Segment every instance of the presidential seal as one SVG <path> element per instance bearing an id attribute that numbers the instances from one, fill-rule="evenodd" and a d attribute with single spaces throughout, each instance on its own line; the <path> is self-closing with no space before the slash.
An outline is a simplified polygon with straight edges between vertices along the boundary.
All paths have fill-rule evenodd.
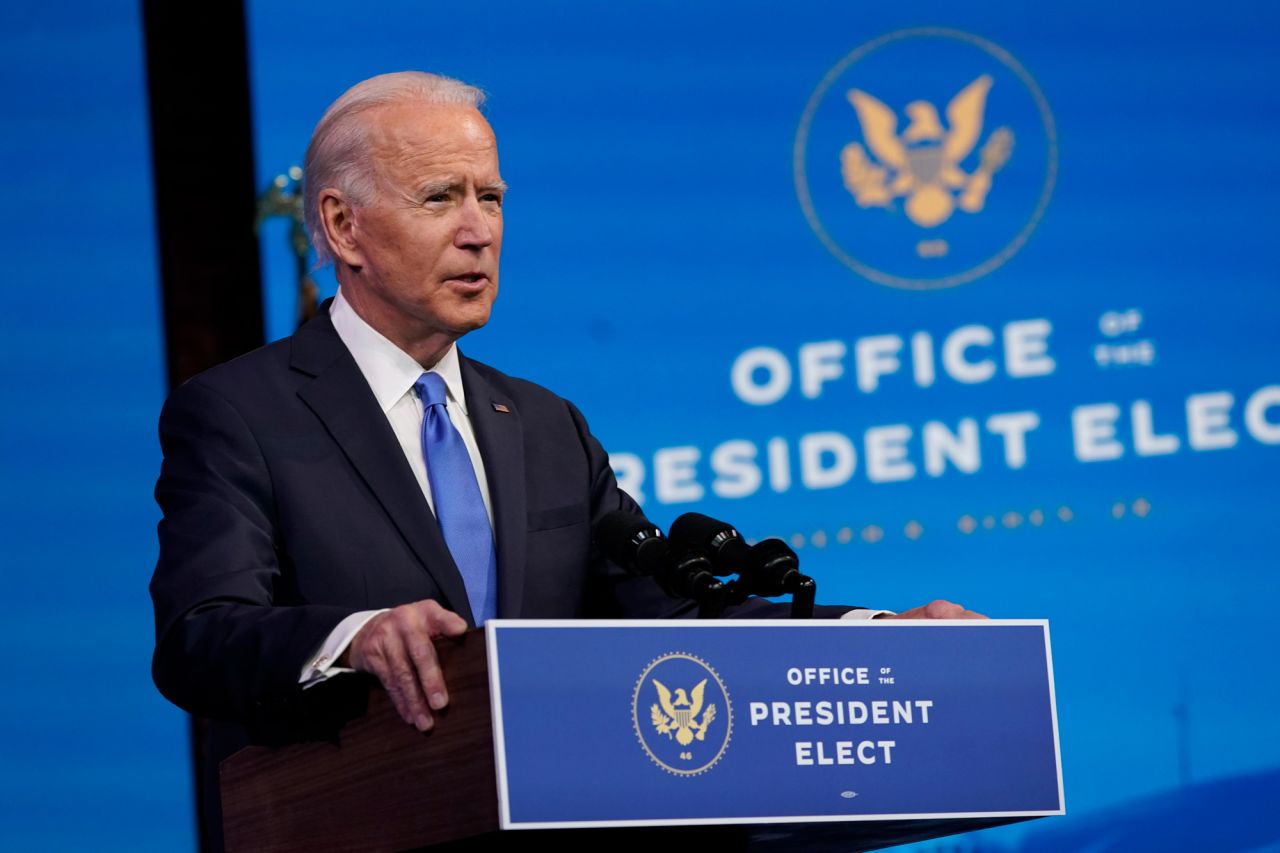
<path id="1" fill-rule="evenodd" d="M 811 95 L 800 122 L 794 146 L 793 166 L 797 195 L 807 221 L 825 247 L 846 266 L 875 283 L 906 289 L 938 289 L 966 283 L 997 269 L 1023 246 L 1040 220 L 1052 194 L 1057 172 L 1056 129 L 1047 101 L 1029 74 L 1005 49 L 977 36 L 950 29 L 920 28 L 890 33 L 856 48 L 829 71 Z"/>
<path id="2" fill-rule="evenodd" d="M 706 772 L 718 762 L 728 747 L 732 731 L 732 710 L 728 692 L 718 675 L 706 661 L 685 652 L 673 652 L 651 662 L 640 675 L 633 692 L 632 709 L 633 724 L 640 744 L 652 761 L 666 771 L 679 776 L 694 776 Z"/>

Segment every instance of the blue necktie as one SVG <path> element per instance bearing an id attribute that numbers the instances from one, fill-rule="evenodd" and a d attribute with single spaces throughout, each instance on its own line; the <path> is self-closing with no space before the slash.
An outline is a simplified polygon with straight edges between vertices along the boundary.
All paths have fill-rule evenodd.
<path id="1" fill-rule="evenodd" d="M 464 442 L 450 420 L 446 408 L 446 385 L 438 373 L 424 373 L 414 385 L 424 407 L 422 442 L 436 515 L 447 545 L 463 578 L 471 607 L 477 626 L 496 616 L 496 558 L 491 527 L 471 460 Z"/>

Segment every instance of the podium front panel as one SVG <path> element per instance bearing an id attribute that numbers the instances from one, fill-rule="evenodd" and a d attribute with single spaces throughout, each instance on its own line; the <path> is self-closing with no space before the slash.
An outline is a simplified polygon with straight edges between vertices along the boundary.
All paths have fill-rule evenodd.
<path id="1" fill-rule="evenodd" d="M 1048 626 L 1043 620 L 841 622 L 764 620 L 575 622 L 496 620 L 486 625 L 501 820 L 504 828 L 1043 816 L 1063 813 L 1064 807 Z"/>

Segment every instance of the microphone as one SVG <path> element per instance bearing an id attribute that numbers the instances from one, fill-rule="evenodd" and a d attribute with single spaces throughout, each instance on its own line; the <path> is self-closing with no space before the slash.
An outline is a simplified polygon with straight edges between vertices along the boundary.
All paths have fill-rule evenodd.
<path id="1" fill-rule="evenodd" d="M 670 547 L 663 534 L 659 529 L 642 516 L 620 510 L 608 513 L 594 525 L 593 536 L 597 545 L 608 558 L 632 574 L 639 576 L 653 576 L 659 574 L 664 567 Z"/>
<path id="2" fill-rule="evenodd" d="M 681 545 L 700 550 L 709 555 L 717 575 L 738 574 L 738 580 L 730 583 L 730 597 L 736 604 L 750 594 L 774 596 L 792 593 L 792 618 L 812 618 L 817 582 L 799 572 L 799 562 L 796 553 L 780 539 L 768 539 L 750 547 L 732 525 L 698 513 L 687 513 L 676 519 L 671 528 L 671 540 Z"/>
<path id="3" fill-rule="evenodd" d="M 634 575 L 653 577 L 666 594 L 673 597 L 692 599 L 699 604 L 699 618 L 719 618 L 725 606 L 726 586 L 713 575 L 711 561 L 697 550 L 686 547 L 674 547 L 658 528 L 642 516 L 620 510 L 606 514 L 596 524 L 593 530 L 596 543 L 607 557 Z"/>
<path id="4" fill-rule="evenodd" d="M 714 573 L 723 576 L 739 574 L 749 558 L 749 547 L 738 531 L 729 524 L 699 513 L 689 512 L 678 517 L 670 528 L 671 540 L 689 547 L 703 550 L 710 558 L 714 566 Z"/>

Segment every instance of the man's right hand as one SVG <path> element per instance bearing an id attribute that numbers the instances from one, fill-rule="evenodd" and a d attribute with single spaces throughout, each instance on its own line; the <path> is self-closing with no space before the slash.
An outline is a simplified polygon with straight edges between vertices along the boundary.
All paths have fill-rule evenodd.
<path id="1" fill-rule="evenodd" d="M 447 705 L 448 695 L 433 643 L 434 638 L 462 635 L 468 628 L 465 619 L 431 599 L 400 606 L 375 616 L 356 634 L 347 650 L 347 663 L 355 670 L 374 674 L 382 683 L 401 717 L 420 731 L 428 731 L 433 725 L 432 711 L 439 711 Z"/>

